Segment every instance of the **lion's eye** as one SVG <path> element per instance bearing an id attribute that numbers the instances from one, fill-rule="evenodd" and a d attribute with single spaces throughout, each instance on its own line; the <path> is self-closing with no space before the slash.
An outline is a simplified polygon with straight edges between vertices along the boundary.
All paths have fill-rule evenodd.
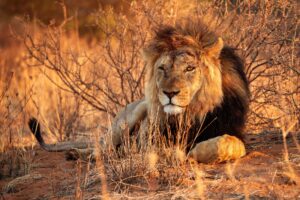
<path id="1" fill-rule="evenodd" d="M 195 70 L 195 67 L 190 65 L 185 69 L 185 71 L 190 72 Z"/>
<path id="2" fill-rule="evenodd" d="M 165 70 L 163 65 L 162 65 L 158 67 L 159 70 L 164 71 Z"/>

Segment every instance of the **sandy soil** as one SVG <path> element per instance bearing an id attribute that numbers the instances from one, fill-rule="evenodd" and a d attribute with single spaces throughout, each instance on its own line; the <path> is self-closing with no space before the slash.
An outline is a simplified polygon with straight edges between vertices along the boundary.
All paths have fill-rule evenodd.
<path id="1" fill-rule="evenodd" d="M 299 133 L 296 137 L 288 136 L 287 140 L 289 163 L 284 160 L 284 145 L 281 135 L 277 133 L 264 133 L 259 135 L 249 135 L 247 138 L 247 144 L 248 154 L 243 158 L 235 162 L 226 163 L 211 165 L 197 164 L 197 168 L 201 171 L 201 176 L 196 176 L 195 171 L 191 169 L 196 165 L 185 164 L 182 166 L 185 171 L 185 175 L 178 184 L 164 182 L 157 182 L 155 177 L 146 184 L 145 183 L 136 181 L 135 185 L 130 186 L 122 190 L 118 189 L 117 184 L 107 180 L 108 184 L 109 196 L 114 199 L 199 199 L 199 195 L 204 199 L 300 199 L 300 184 L 299 180 L 300 174 Z M 35 148 L 30 173 L 24 176 L 13 179 L 11 178 L 4 178 L 0 179 L 0 188 L 2 188 L 1 199 L 101 199 L 101 179 L 97 178 L 93 178 L 93 166 L 83 161 L 66 161 L 63 153 L 49 153 L 39 148 Z"/>

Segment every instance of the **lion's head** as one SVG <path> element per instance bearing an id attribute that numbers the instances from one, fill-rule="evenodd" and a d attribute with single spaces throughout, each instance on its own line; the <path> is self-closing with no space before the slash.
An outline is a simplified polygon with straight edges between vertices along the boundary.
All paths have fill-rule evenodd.
<path id="1" fill-rule="evenodd" d="M 212 110 L 222 102 L 223 94 L 221 68 L 219 56 L 223 46 L 223 40 L 207 30 L 203 24 L 191 26 L 192 25 L 179 26 L 174 28 L 170 27 L 165 27 L 158 31 L 155 37 L 144 51 L 144 57 L 148 66 L 146 78 L 145 91 L 146 100 L 148 103 L 148 112 L 158 112 L 171 115 L 182 113 L 188 109 L 193 113 L 197 115 L 203 115 Z"/>

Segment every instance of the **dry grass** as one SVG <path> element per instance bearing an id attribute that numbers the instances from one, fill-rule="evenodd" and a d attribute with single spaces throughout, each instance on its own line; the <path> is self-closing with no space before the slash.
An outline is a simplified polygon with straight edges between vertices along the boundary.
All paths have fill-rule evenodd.
<path id="1" fill-rule="evenodd" d="M 35 143 L 28 130 L 26 123 L 29 116 L 37 116 L 52 135 L 47 137 L 47 141 L 52 142 L 78 138 L 83 135 L 92 139 L 105 135 L 112 119 L 121 107 L 143 96 L 143 77 L 145 68 L 140 51 L 149 38 L 153 35 L 155 29 L 163 24 L 173 25 L 178 19 L 186 17 L 203 20 L 223 38 L 226 43 L 234 47 L 244 60 L 247 76 L 250 82 L 252 96 L 247 128 L 247 132 L 261 132 L 265 130 L 282 130 L 284 157 L 275 159 L 274 166 L 278 171 L 264 173 L 273 177 L 264 184 L 253 175 L 246 176 L 247 173 L 260 173 L 259 168 L 251 167 L 246 159 L 238 163 L 230 163 L 221 166 L 225 171 L 218 170 L 218 166 L 206 166 L 187 162 L 179 148 L 175 147 L 168 148 L 161 145 L 153 145 L 142 152 L 138 151 L 135 143 L 128 143 L 125 148 L 127 153 L 121 159 L 114 150 L 97 151 L 96 165 L 86 164 L 85 174 L 79 170 L 84 166 L 77 167 L 77 178 L 73 177 L 75 190 L 68 193 L 77 199 L 85 199 L 87 195 L 91 199 L 103 198 L 138 199 L 167 199 L 216 198 L 249 199 L 258 197 L 255 193 L 268 198 L 284 198 L 284 194 L 277 190 L 281 190 L 278 174 L 290 183 L 299 185 L 299 157 L 294 153 L 290 156 L 286 139 L 288 133 L 292 134 L 297 148 L 296 153 L 300 151 L 296 133 L 299 129 L 300 103 L 299 23 L 295 1 L 258 2 L 254 1 L 196 1 L 188 2 L 179 0 L 165 1 L 157 0 L 152 2 L 145 1 L 126 3 L 128 11 L 116 13 L 112 9 L 106 8 L 91 15 L 94 20 L 93 26 L 100 30 L 99 40 L 87 40 L 78 36 L 78 29 L 65 31 L 68 24 L 73 20 L 63 8 L 65 20 L 59 25 L 45 25 L 18 19 L 12 24 L 13 45 L 0 52 L 0 62 L 0 152 L 4 152 L 0 161 L 7 170 L 0 170 L 0 177 L 25 175 L 31 172 L 34 154 L 32 147 Z M 251 168 L 242 175 L 236 174 L 244 164 Z M 224 192 L 223 196 L 214 193 L 219 189 Z M 65 194 L 53 194 L 57 197 Z"/>

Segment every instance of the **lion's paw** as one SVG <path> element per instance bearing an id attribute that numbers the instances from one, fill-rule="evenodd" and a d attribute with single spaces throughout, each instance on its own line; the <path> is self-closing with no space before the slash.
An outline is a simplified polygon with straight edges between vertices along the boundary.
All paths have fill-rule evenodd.
<path id="1" fill-rule="evenodd" d="M 245 147 L 243 142 L 236 137 L 225 134 L 226 135 L 219 136 L 202 142 L 198 144 L 193 148 L 189 154 L 189 158 L 190 157 L 199 162 L 206 163 L 219 163 L 224 161 L 237 159 L 245 155 L 246 153 Z"/>

